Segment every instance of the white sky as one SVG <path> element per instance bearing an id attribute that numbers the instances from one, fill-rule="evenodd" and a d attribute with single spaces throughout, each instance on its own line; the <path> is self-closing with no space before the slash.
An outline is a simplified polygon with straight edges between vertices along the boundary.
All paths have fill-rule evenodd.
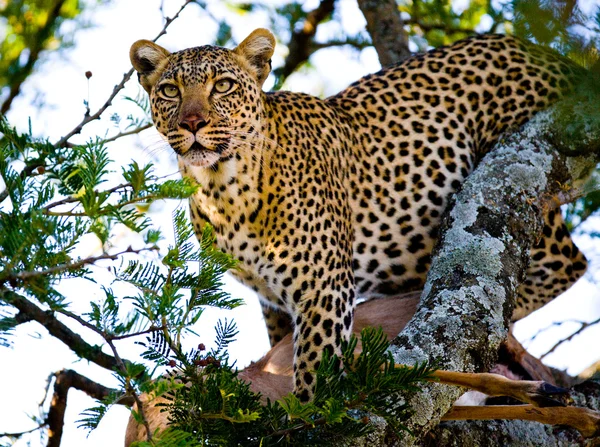
<path id="1" fill-rule="evenodd" d="M 77 46 L 61 58 L 52 55 L 25 84 L 22 95 L 14 102 L 8 117 L 11 123 L 26 130 L 30 116 L 34 134 L 49 136 L 53 142 L 72 129 L 83 118 L 83 100 L 88 98 L 88 85 L 84 72 L 92 71 L 89 96 L 92 112 L 102 104 L 130 66 L 128 55 L 130 45 L 139 38 L 153 38 L 162 27 L 162 18 L 159 12 L 160 0 L 114 0 L 111 6 L 99 8 L 92 18 L 97 27 L 77 32 Z M 24 431 L 34 426 L 27 416 L 37 410 L 36 403 L 41 400 L 48 375 L 63 368 L 71 368 L 108 386 L 117 386 L 111 374 L 81 361 L 65 346 L 51 337 L 37 324 L 29 323 L 19 327 L 13 340 L 15 349 L 0 348 L 0 433 Z M 285 88 L 321 95 L 334 93 L 360 77 L 379 68 L 375 50 L 367 49 L 358 54 L 348 48 L 317 52 L 311 60 L 319 69 L 319 75 L 293 75 Z M 246 298 L 248 304 L 232 312 L 207 311 L 198 329 L 199 340 L 190 340 L 190 346 L 212 340 L 212 327 L 218 317 L 234 318 L 240 329 L 239 341 L 232 345 L 230 352 L 240 366 L 259 358 L 269 347 L 256 298 L 232 280 L 227 283 L 234 296 Z M 583 280 L 568 293 L 517 325 L 514 333 L 522 340 L 527 340 L 540 329 L 550 326 L 554 321 L 573 320 L 592 321 L 600 316 L 600 293 L 592 282 Z M 70 391 L 62 447 L 122 445 L 128 411 L 120 406 L 111 410 L 99 428 L 86 438 L 86 432 L 75 427 L 80 412 L 95 404 L 81 392 Z M 110 146 L 109 154 L 117 163 L 125 164 L 134 159 L 141 163 L 154 161 L 163 174 L 176 172 L 174 157 L 164 146 L 153 129 L 138 137 L 127 138 Z M 217 26 L 194 4 L 188 6 L 180 18 L 174 22 L 158 43 L 173 51 L 210 42 Z M 562 346 L 546 359 L 549 364 L 576 373 L 600 358 L 600 326 L 595 326 Z M 121 94 L 100 120 L 86 127 L 86 133 L 72 141 L 84 141 L 86 137 L 115 134 L 116 130 L 108 118 L 116 111 L 123 117 L 136 111 L 123 99 Z M 64 284 L 64 292 L 74 304 L 74 309 L 85 310 L 98 290 L 78 279 Z M 559 339 L 577 329 L 580 325 L 571 323 L 553 327 L 529 346 L 531 354 L 542 354 Z M 337 7 L 344 30 L 352 32 L 364 28 L 364 21 L 354 0 L 339 0 Z M 233 37 L 239 42 L 256 27 L 267 26 L 266 17 L 259 16 L 238 16 Z M 584 236 L 578 239 L 579 245 L 597 267 L 600 263 L 600 244 Z M 153 206 L 156 219 L 164 225 L 168 236 L 170 211 L 177 203 Z M 168 17 L 180 7 L 180 0 L 164 0 L 165 12 Z M 16 446 L 43 445 L 35 435 L 16 442 Z M 218 0 L 214 0 L 210 11 L 217 16 L 229 13 Z M 130 81 L 124 94 L 135 97 L 140 89 L 135 80 Z M 336 22 L 332 22 L 319 29 L 320 36 L 336 32 Z M 79 327 L 64 320 L 90 342 L 101 342 Z M 130 345 L 123 348 L 123 356 L 134 359 L 139 350 Z M 600 221 L 596 219 L 586 224 L 587 229 L 600 230 Z M 285 55 L 280 48 L 274 56 L 274 65 L 278 65 Z M 32 106 L 41 93 L 45 106 L 39 110 Z M 97 249 L 91 236 L 90 243 L 82 249 L 82 253 Z M 594 274 L 596 285 L 600 280 L 600 272 L 596 266 Z M 110 278 L 104 270 L 97 269 L 98 276 Z"/>

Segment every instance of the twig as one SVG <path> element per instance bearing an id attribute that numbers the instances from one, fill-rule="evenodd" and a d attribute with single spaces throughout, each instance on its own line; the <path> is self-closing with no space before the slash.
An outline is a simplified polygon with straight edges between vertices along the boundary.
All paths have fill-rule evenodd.
<path id="1" fill-rule="evenodd" d="M 101 260 L 115 260 L 119 258 L 119 256 L 130 253 L 137 254 L 146 251 L 153 251 L 157 250 L 157 247 L 145 247 L 141 249 L 133 249 L 132 247 L 128 247 L 127 249 L 117 253 L 111 254 L 103 254 L 99 256 L 85 258 L 78 261 L 59 265 L 40 271 L 28 271 L 22 272 L 12 275 L 9 273 L 3 280 L 7 280 L 16 279 L 26 281 L 31 278 L 36 277 L 55 274 L 60 272 L 76 270 L 84 266 L 93 264 Z"/>
<path id="2" fill-rule="evenodd" d="M 128 205 L 137 204 L 141 202 L 146 202 L 165 198 L 163 196 L 156 194 L 152 194 L 142 197 L 138 197 L 125 201 L 119 203 L 119 207 L 124 207 Z M 72 211 L 77 208 L 75 206 L 69 211 L 61 211 L 63 212 L 55 211 L 45 211 L 45 214 L 51 216 L 58 216 L 81 217 L 87 217 L 89 213 L 83 212 L 85 211 L 79 212 Z M 109 211 L 105 211 L 98 213 L 98 216 L 103 216 L 111 213 Z"/>
<path id="3" fill-rule="evenodd" d="M 555 327 L 558 327 L 564 324 L 568 323 L 585 324 L 581 320 L 569 319 L 568 320 L 558 321 L 553 322 L 546 326 L 540 329 L 534 334 L 523 342 L 528 345 L 532 342 L 539 336 L 545 332 Z"/>
<path id="4" fill-rule="evenodd" d="M 102 144 L 105 144 L 116 140 L 123 137 L 133 135 L 138 133 L 149 128 L 153 125 L 152 123 L 148 123 L 142 126 L 141 126 L 129 131 L 121 132 L 115 135 L 99 142 Z"/>
<path id="5" fill-rule="evenodd" d="M 99 119 L 101 115 L 108 107 L 112 105 L 112 102 L 118 93 L 123 89 L 125 84 L 131 77 L 135 69 L 131 68 L 127 73 L 125 73 L 121 81 L 114 88 L 111 94 L 105 103 L 93 114 L 84 116 L 84 119 L 72 130 L 58 141 L 55 143 L 55 147 L 64 147 L 70 138 L 77 134 L 79 134 L 85 125 L 94 120 Z M 152 41 L 155 42 L 168 31 L 166 30 L 174 20 L 178 18 L 183 9 L 192 1 L 186 0 L 172 18 L 165 18 L 165 24 L 160 32 Z"/>
<path id="6" fill-rule="evenodd" d="M 46 426 L 47 424 L 48 423 L 44 422 L 38 425 L 38 426 L 28 430 L 20 432 L 8 433 L 0 433 L 0 438 L 4 437 L 13 438 L 18 438 L 26 434 L 32 433 Z"/>
<path id="7" fill-rule="evenodd" d="M 67 204 L 72 203 L 77 203 L 80 201 L 76 198 L 72 197 L 68 197 L 52 203 L 42 208 L 42 211 L 47 212 L 54 208 L 58 206 Z M 123 183 L 107 190 L 101 192 L 111 194 L 118 191 L 118 190 L 123 189 L 132 186 L 131 183 Z"/>
<path id="8" fill-rule="evenodd" d="M 78 315 L 71 312 L 65 309 L 61 309 L 59 308 L 54 311 L 61 314 L 73 319 L 85 327 L 100 335 L 103 338 L 108 341 L 116 341 L 149 333 L 166 330 L 166 326 L 156 327 L 158 326 L 152 326 L 146 330 L 133 333 L 116 336 L 114 336 L 95 326 L 82 318 Z"/>
<path id="9" fill-rule="evenodd" d="M 133 333 L 116 336 L 110 336 L 108 333 L 105 339 L 110 340 L 117 341 L 150 333 L 163 331 L 165 328 L 161 326 L 162 327 L 155 326 L 151 326 L 151 327 L 143 331 L 135 332 Z"/>
<path id="10" fill-rule="evenodd" d="M 590 322 L 578 322 L 581 324 L 580 328 L 567 337 L 560 340 L 551 347 L 546 353 L 542 354 L 539 358 L 541 360 L 547 356 L 552 353 L 562 344 L 566 342 L 570 341 L 575 337 L 583 332 L 587 328 L 596 324 L 600 323 L 600 318 Z"/>
<path id="11" fill-rule="evenodd" d="M 151 442 L 153 437 L 149 422 L 145 416 L 143 404 L 135 390 L 131 384 L 130 378 L 127 374 L 127 370 L 126 366 L 124 362 L 121 358 L 113 342 L 109 339 L 105 337 L 106 342 L 110 347 L 113 352 L 113 355 L 116 360 L 118 364 L 119 369 L 123 372 L 125 379 L 125 387 L 128 394 L 132 396 L 136 404 L 138 413 L 143 424 L 146 430 L 146 438 L 148 442 Z"/>

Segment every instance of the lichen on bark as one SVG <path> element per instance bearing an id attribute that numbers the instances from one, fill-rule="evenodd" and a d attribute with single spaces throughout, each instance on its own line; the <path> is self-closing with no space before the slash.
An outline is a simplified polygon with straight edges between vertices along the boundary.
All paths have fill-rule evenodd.
<path id="1" fill-rule="evenodd" d="M 587 133 L 579 136 L 591 150 L 585 151 L 579 142 L 568 142 L 570 148 L 564 149 L 566 144 L 563 136 L 560 151 L 555 147 L 560 127 L 557 120 L 564 119 L 565 105 L 559 104 L 548 111 L 540 113 L 521 129 L 501 139 L 494 149 L 481 162 L 452 200 L 442 224 L 440 241 L 434 253 L 432 264 L 417 313 L 392 344 L 391 350 L 397 362 L 407 364 L 426 361 L 433 362 L 441 369 L 460 371 L 487 371 L 495 360 L 499 345 L 506 336 L 516 290 L 523 278 L 529 258 L 529 250 L 542 231 L 542 212 L 552 205 L 551 197 L 569 186 L 583 183 L 599 159 L 600 126 L 586 125 Z M 451 406 L 460 393 L 458 389 L 438 384 L 425 384 L 422 392 L 404 395 L 400 400 L 409 402 L 415 412 L 407 424 L 415 436 L 406 436 L 399 445 L 417 445 L 423 442 L 426 433 L 438 424 L 440 418 Z"/>

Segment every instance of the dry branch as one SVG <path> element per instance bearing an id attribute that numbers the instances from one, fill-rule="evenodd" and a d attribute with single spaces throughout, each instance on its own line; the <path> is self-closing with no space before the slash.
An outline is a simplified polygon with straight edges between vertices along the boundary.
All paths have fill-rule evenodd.
<path id="1" fill-rule="evenodd" d="M 588 437 L 600 436 L 600 413 L 595 412 L 586 408 L 576 407 L 548 407 L 542 408 L 529 405 L 494 405 L 492 406 L 454 406 L 447 414 L 442 417 L 442 420 L 488 420 L 492 419 L 515 420 L 525 420 L 539 422 L 552 425 L 565 425 L 576 428 L 583 436 Z"/>
<path id="2" fill-rule="evenodd" d="M 581 446 L 590 447 L 598 445 L 598 437 L 585 440 L 578 431 L 572 428 L 551 426 L 533 422 L 517 420 L 496 420 L 492 421 L 446 421 L 438 425 L 426 435 L 420 445 L 426 447 L 475 446 L 479 447 L 520 446 L 568 447 Z M 596 411 L 600 410 L 600 382 L 594 382 L 590 381 L 572 388 L 570 394 L 573 404 L 586 407 Z"/>

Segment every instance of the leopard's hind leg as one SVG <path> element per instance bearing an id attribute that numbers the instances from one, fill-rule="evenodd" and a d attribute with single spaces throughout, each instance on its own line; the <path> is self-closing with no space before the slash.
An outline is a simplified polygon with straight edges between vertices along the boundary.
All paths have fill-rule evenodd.
<path id="1" fill-rule="evenodd" d="M 546 213 L 543 235 L 531 251 L 531 261 L 525 280 L 518 290 L 517 302 L 513 315 L 513 321 L 523 318 L 544 305 L 565 291 L 583 275 L 587 268 L 587 260 L 574 243 L 567 228 L 564 223 L 560 210 L 556 209 Z"/>

